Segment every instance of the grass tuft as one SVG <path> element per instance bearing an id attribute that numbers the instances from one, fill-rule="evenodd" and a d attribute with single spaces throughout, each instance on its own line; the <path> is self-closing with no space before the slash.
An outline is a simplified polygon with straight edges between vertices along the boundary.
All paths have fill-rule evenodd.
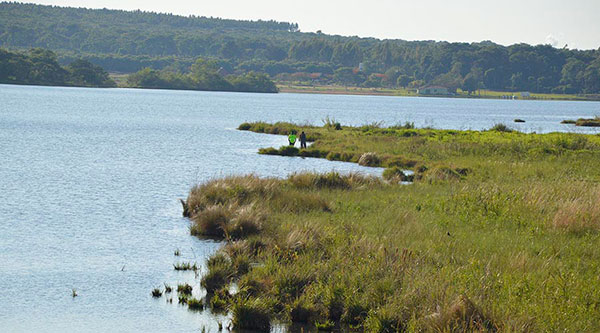
<path id="1" fill-rule="evenodd" d="M 154 288 L 151 293 L 152 297 L 157 298 L 161 297 L 163 293 L 162 292 L 159 288 Z"/>
<path id="2" fill-rule="evenodd" d="M 187 270 L 197 271 L 198 269 L 197 265 L 196 263 L 192 264 L 189 262 L 178 262 L 180 263 L 173 264 L 174 270 L 179 271 L 189 271 Z"/>
<path id="3" fill-rule="evenodd" d="M 232 306 L 232 325 L 234 329 L 245 329 L 266 331 L 270 330 L 271 325 L 270 323 L 272 314 L 270 310 L 271 306 L 264 299 L 258 298 L 248 298 L 250 299 L 239 298 Z"/>
<path id="4" fill-rule="evenodd" d="M 187 299 L 187 301 L 188 309 L 196 311 L 200 311 L 204 310 L 204 305 L 202 299 L 191 298 Z"/>
<path id="5" fill-rule="evenodd" d="M 229 284 L 234 274 L 230 260 L 220 253 L 218 253 L 208 259 L 208 272 L 202 277 L 201 282 L 202 287 L 206 289 L 207 293 L 212 294 L 216 291 L 223 288 L 228 284 Z"/>
<path id="6" fill-rule="evenodd" d="M 358 162 L 359 165 L 373 167 L 377 167 L 381 165 L 381 160 L 379 156 L 376 153 L 372 152 L 369 152 L 362 154 L 359 159 Z"/>
<path id="7" fill-rule="evenodd" d="M 177 292 L 181 295 L 192 295 L 192 293 L 193 287 L 190 285 L 186 283 L 184 284 L 179 284 L 177 288 Z"/>

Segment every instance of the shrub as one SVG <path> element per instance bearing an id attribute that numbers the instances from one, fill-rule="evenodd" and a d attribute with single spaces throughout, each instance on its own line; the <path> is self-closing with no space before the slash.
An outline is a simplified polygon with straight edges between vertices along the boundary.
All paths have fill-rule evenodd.
<path id="1" fill-rule="evenodd" d="M 490 131 L 505 132 L 513 132 L 514 130 L 502 123 L 496 123 L 491 129 L 490 127 Z"/>
<path id="2" fill-rule="evenodd" d="M 362 166 L 376 167 L 381 165 L 381 160 L 377 154 L 373 152 L 368 152 L 361 155 L 358 161 L 358 164 Z"/>
<path id="3" fill-rule="evenodd" d="M 267 331 L 271 329 L 270 320 L 271 318 L 270 305 L 260 298 L 247 299 L 239 298 L 232 306 L 232 320 L 231 322 L 234 329 L 247 329 Z"/>

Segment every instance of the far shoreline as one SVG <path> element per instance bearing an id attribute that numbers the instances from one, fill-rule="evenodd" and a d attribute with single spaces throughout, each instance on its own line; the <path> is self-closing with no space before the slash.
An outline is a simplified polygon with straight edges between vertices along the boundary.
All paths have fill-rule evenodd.
<path id="1" fill-rule="evenodd" d="M 0 85 L 29 86 L 50 87 L 85 88 L 112 89 L 128 89 L 151 90 L 189 91 L 210 92 L 226 92 L 241 93 L 264 94 L 306 94 L 329 95 L 368 96 L 410 97 L 431 98 L 443 98 L 476 99 L 512 100 L 498 97 L 495 95 L 485 95 L 485 93 L 493 93 L 497 94 L 502 92 L 485 91 L 483 95 L 474 94 L 469 96 L 461 94 L 453 95 L 421 95 L 414 93 L 404 93 L 400 90 L 385 88 L 377 89 L 373 88 L 351 87 L 327 86 L 304 87 L 300 88 L 281 85 L 277 84 L 278 92 L 260 92 L 238 91 L 212 90 L 179 89 L 161 88 L 155 88 L 133 87 L 122 85 L 117 80 L 117 87 L 111 87 L 82 86 L 72 85 L 31 84 L 29 83 L 24 84 L 11 82 L 11 83 L 0 82 Z M 517 98 L 513 100 L 529 101 L 563 101 L 586 102 L 600 102 L 600 96 L 596 97 L 588 97 L 573 95 L 566 95 L 552 94 L 552 97 L 534 97 L 537 95 L 547 95 L 545 94 L 532 94 L 533 98 Z M 114 78 L 112 74 L 110 78 Z"/>
<path id="2" fill-rule="evenodd" d="M 384 96 L 399 97 L 450 98 L 481 99 L 513 100 L 508 98 L 502 98 L 503 95 L 517 95 L 519 92 L 501 92 L 482 90 L 478 93 L 470 95 L 460 93 L 453 95 L 422 95 L 411 91 L 398 89 L 386 88 L 372 88 L 354 87 L 332 86 L 322 85 L 324 86 L 303 86 L 280 84 L 276 82 L 279 93 L 317 94 L 336 95 Z M 532 93 L 530 98 L 515 98 L 515 100 L 550 101 L 600 101 L 600 96 L 584 96 L 572 95 L 550 94 L 542 94 Z"/>

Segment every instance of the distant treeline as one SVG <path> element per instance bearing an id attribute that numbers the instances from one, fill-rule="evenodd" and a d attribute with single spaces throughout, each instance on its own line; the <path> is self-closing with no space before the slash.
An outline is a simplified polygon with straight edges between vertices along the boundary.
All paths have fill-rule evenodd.
<path id="1" fill-rule="evenodd" d="M 127 81 L 128 86 L 143 88 L 169 89 L 190 90 L 221 91 L 253 92 L 272 93 L 279 92 L 273 81 L 267 75 L 262 73 L 250 72 L 240 75 L 227 75 L 227 70 L 219 66 L 219 62 L 212 60 L 207 60 L 199 58 L 191 67 L 186 74 L 176 71 L 162 70 L 162 71 L 146 68 L 128 76 Z"/>
<path id="2" fill-rule="evenodd" d="M 506 47 L 489 42 L 473 43 L 456 43 L 425 41 L 382 40 L 371 38 L 333 36 L 319 33 L 300 33 L 297 24 L 271 21 L 240 21 L 191 16 L 187 17 L 138 11 L 130 12 L 117 10 L 70 8 L 14 3 L 0 3 L 0 45 L 10 48 L 43 47 L 57 51 L 62 62 L 83 56 L 111 71 L 135 73 L 143 68 L 189 67 L 199 57 L 217 59 L 227 62 L 228 71 L 239 74 L 254 71 L 266 73 L 279 80 L 315 82 L 371 87 L 388 86 L 416 87 L 427 84 L 434 84 L 471 91 L 483 88 L 493 90 L 591 94 L 600 92 L 600 50 L 581 50 L 559 49 L 546 45 L 517 44 Z"/>
<path id="3" fill-rule="evenodd" d="M 99 87 L 116 87 L 115 83 L 101 67 L 82 59 L 75 60 L 65 67 L 61 66 L 57 61 L 56 54 L 51 51 L 37 48 L 25 53 L 12 52 L 0 49 L 0 83 L 13 84 L 47 85 L 70 86 Z"/>

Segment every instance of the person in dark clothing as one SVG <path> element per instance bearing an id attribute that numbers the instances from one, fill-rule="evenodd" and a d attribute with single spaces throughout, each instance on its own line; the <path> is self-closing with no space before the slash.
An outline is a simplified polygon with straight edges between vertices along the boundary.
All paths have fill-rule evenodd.
<path id="1" fill-rule="evenodd" d="M 307 147 L 306 142 L 306 134 L 302 131 L 299 138 L 300 138 L 301 147 L 302 148 L 300 149 L 305 148 Z"/>

